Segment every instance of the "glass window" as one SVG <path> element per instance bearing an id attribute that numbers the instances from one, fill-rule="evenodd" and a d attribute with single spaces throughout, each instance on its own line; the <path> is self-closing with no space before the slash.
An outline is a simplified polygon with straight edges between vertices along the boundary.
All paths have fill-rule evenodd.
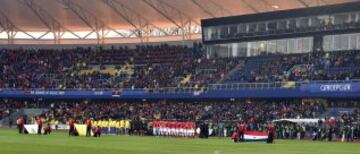
<path id="1" fill-rule="evenodd" d="M 248 51 L 248 56 L 256 56 L 256 48 L 255 50 L 256 46 L 256 43 L 254 42 L 249 42 L 248 45 L 248 49 L 249 53 Z"/>
<path id="2" fill-rule="evenodd" d="M 356 13 L 350 13 L 349 16 L 348 20 L 346 20 L 346 23 L 352 23 L 356 22 Z"/>
<path id="3" fill-rule="evenodd" d="M 311 27 L 319 27 L 320 25 L 320 19 L 317 17 L 312 17 L 311 20 Z"/>
<path id="4" fill-rule="evenodd" d="M 333 47 L 334 43 L 334 40 L 333 42 L 334 36 L 330 35 L 331 36 L 324 36 L 323 41 L 323 47 L 325 51 L 329 51 L 334 50 L 334 45 Z"/>
<path id="5" fill-rule="evenodd" d="M 277 29 L 280 30 L 285 30 L 287 27 L 287 21 L 285 20 L 281 20 L 277 21 Z"/>
<path id="6" fill-rule="evenodd" d="M 237 25 L 230 25 L 229 34 L 231 38 L 235 36 L 238 32 L 237 29 Z"/>
<path id="7" fill-rule="evenodd" d="M 237 33 L 238 32 L 237 29 L 237 25 L 231 25 L 230 28 L 230 33 Z"/>
<path id="8" fill-rule="evenodd" d="M 349 48 L 349 35 L 345 34 L 346 35 L 340 35 L 340 50 L 348 50 Z"/>
<path id="9" fill-rule="evenodd" d="M 335 36 L 334 37 L 334 43 L 333 41 L 334 45 L 334 50 L 341 50 L 342 40 L 340 39 L 342 39 L 341 35 L 337 35 Z"/>
<path id="10" fill-rule="evenodd" d="M 335 14 L 333 17 L 334 23 L 332 24 L 339 25 L 344 24 L 347 19 L 348 19 L 348 14 L 346 13 L 342 13 L 344 14 Z"/>
<path id="11" fill-rule="evenodd" d="M 270 41 L 267 41 L 267 52 L 270 53 L 276 53 L 276 41 L 272 41 L 274 40 Z"/>
<path id="12" fill-rule="evenodd" d="M 306 50 L 304 40 L 302 39 L 298 39 L 296 40 L 296 44 L 297 50 L 296 48 L 296 53 L 302 53 L 300 52 L 304 51 L 305 48 Z"/>
<path id="13" fill-rule="evenodd" d="M 222 26 L 221 29 L 220 33 L 221 33 L 220 39 L 221 38 L 226 38 L 227 37 L 229 33 L 228 32 L 228 27 L 226 26 Z"/>
<path id="14" fill-rule="evenodd" d="M 308 37 L 306 38 L 302 38 L 304 41 L 304 50 L 301 52 L 310 52 L 314 50 L 313 47 L 314 43 L 313 45 L 314 40 L 311 36 L 310 38 Z"/>
<path id="15" fill-rule="evenodd" d="M 300 28 L 305 28 L 309 26 L 309 18 L 305 17 L 303 18 L 299 18 L 295 21 L 297 21 L 297 26 L 295 27 Z"/>
<path id="16" fill-rule="evenodd" d="M 260 22 L 262 23 L 258 23 L 258 31 L 261 32 L 265 32 L 266 30 L 266 23 L 264 22 Z"/>
<path id="17" fill-rule="evenodd" d="M 350 43 L 349 48 L 352 49 L 356 49 L 357 47 L 357 35 L 355 34 L 351 34 L 349 40 L 349 45 Z"/>
<path id="18" fill-rule="evenodd" d="M 296 39 L 289 39 L 288 42 L 288 53 L 297 53 L 298 52 L 297 49 L 296 43 Z"/>
<path id="19" fill-rule="evenodd" d="M 296 20 L 294 19 L 289 19 L 288 21 L 288 25 L 287 29 L 288 29 L 292 30 L 296 28 Z"/>
<path id="20" fill-rule="evenodd" d="M 239 24 L 238 27 L 238 32 L 241 33 L 246 33 L 247 31 L 247 29 L 246 24 Z"/>
<path id="21" fill-rule="evenodd" d="M 277 27 L 277 22 L 275 21 L 269 21 L 267 25 L 267 30 L 270 31 L 276 31 Z"/>
<path id="22" fill-rule="evenodd" d="M 224 44 L 220 44 L 207 46 L 208 51 L 206 52 L 208 53 L 207 57 L 238 57 L 251 56 L 266 55 L 276 53 L 288 54 L 297 53 L 304 53 L 312 51 L 312 45 L 313 37 L 306 37 L 304 38 L 281 39 L 279 40 L 260 41 L 248 42 L 234 43 Z M 328 38 L 330 37 L 325 37 Z"/>
<path id="23" fill-rule="evenodd" d="M 332 15 L 327 14 L 315 16 L 302 17 L 298 18 L 285 19 L 275 20 L 269 20 L 260 22 L 248 23 L 241 23 L 237 24 L 220 26 L 209 28 L 204 28 L 204 34 L 205 40 L 218 39 L 225 39 L 235 37 L 249 37 L 252 35 L 243 35 L 246 33 L 269 32 L 279 34 L 284 31 L 288 32 L 307 31 L 314 30 L 316 29 L 306 29 L 309 27 L 323 27 L 322 30 L 330 30 L 334 28 L 346 28 L 346 26 L 338 26 L 334 27 L 333 25 L 349 24 L 350 22 L 352 25 L 350 26 L 358 26 L 357 24 L 353 24 L 355 22 L 359 23 L 360 19 L 360 12 L 347 12 L 349 13 L 331 14 Z M 344 44 L 340 44 L 336 47 L 342 48 L 345 47 Z M 259 33 L 256 35 L 265 35 L 265 33 Z M 349 48 L 350 44 L 346 47 Z"/>
<path id="24" fill-rule="evenodd" d="M 268 47 L 267 41 L 260 41 L 258 42 L 259 46 L 259 50 L 258 48 L 260 55 L 267 55 L 268 51 L 267 50 L 267 45 Z"/>
<path id="25" fill-rule="evenodd" d="M 250 23 L 248 28 L 248 32 L 251 33 L 252 33 L 256 32 L 257 26 L 257 24 L 255 23 Z"/>
<path id="26" fill-rule="evenodd" d="M 207 40 L 211 40 L 212 38 L 212 32 L 213 34 L 212 29 L 211 27 L 207 27 L 205 28 L 204 29 L 204 36 L 205 38 L 203 39 Z"/>
<path id="27" fill-rule="evenodd" d="M 360 33 L 356 33 L 354 34 L 350 34 L 332 35 L 324 36 L 323 43 L 324 52 L 325 51 L 334 51 L 345 50 L 360 49 L 359 43 L 360 39 Z"/>
<path id="28" fill-rule="evenodd" d="M 355 49 L 360 49 L 360 33 L 356 33 L 358 34 L 354 34 L 356 35 L 356 41 L 357 39 L 356 43 L 356 47 L 358 47 Z"/>
<path id="29" fill-rule="evenodd" d="M 213 40 L 219 39 L 220 32 L 219 27 L 211 27 L 211 37 L 209 37 Z"/>
<path id="30" fill-rule="evenodd" d="M 276 40 L 276 51 L 280 53 L 287 53 L 287 44 L 286 40 Z"/>
<path id="31" fill-rule="evenodd" d="M 238 52 L 238 56 L 241 57 L 246 57 L 247 51 L 247 43 L 239 43 L 238 48 L 239 48 Z"/>

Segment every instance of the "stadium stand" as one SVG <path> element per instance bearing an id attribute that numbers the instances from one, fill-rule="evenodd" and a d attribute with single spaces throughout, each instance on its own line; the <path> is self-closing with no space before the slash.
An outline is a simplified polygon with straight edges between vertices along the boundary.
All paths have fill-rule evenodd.
<path id="1" fill-rule="evenodd" d="M 245 59 L 246 62 L 244 67 L 240 67 L 232 74 L 228 77 L 226 81 L 231 82 L 260 82 L 283 81 L 325 80 L 344 80 L 359 79 L 360 72 L 359 70 L 360 52 L 356 49 L 351 51 L 323 52 L 317 52 L 306 54 L 280 55 L 272 55 L 264 57 L 258 57 Z"/>
<path id="2" fill-rule="evenodd" d="M 242 121 L 246 122 L 247 130 L 253 130 L 260 131 L 265 130 L 267 122 L 278 119 L 292 119 L 317 118 L 321 117 L 324 118 L 324 127 L 323 134 L 326 130 L 325 127 L 329 127 L 332 116 L 337 124 L 333 126 L 337 137 L 341 138 L 343 127 L 351 124 L 360 122 L 359 104 L 354 101 L 346 101 L 332 100 L 328 101 L 320 100 L 274 100 L 269 102 L 269 100 L 253 100 L 231 101 L 203 101 L 195 102 L 173 101 L 124 102 L 114 101 L 78 101 L 74 100 L 70 101 L 26 101 L 7 99 L 1 102 L 1 118 L 4 118 L 19 109 L 30 108 L 38 108 L 47 109 L 38 115 L 48 122 L 57 121 L 57 124 L 66 124 L 68 119 L 72 117 L 81 123 L 90 117 L 93 117 L 95 121 L 122 120 L 129 120 L 133 122 L 139 117 L 142 121 L 140 126 L 131 125 L 130 131 L 143 129 L 151 131 L 151 122 L 160 120 L 167 121 L 195 121 L 198 123 L 206 122 L 210 124 L 210 128 L 214 130 L 213 136 L 224 136 L 224 129 L 228 134 L 225 135 L 229 137 L 236 128 L 236 124 Z M 304 129 L 290 124 L 278 125 L 279 138 L 297 138 L 297 133 Z M 305 128 L 306 138 L 311 138 L 313 133 L 317 127 L 313 125 L 305 125 Z M 360 128 L 354 127 L 354 138 L 360 137 Z M 347 109 L 351 111 L 338 114 L 332 112 L 337 109 Z"/>
<path id="3" fill-rule="evenodd" d="M 274 55 L 244 58 L 227 58 L 207 59 L 204 57 L 194 58 L 194 48 L 164 45 L 162 46 L 138 48 L 133 51 L 127 48 L 98 51 L 82 48 L 66 50 L 2 50 L 1 55 L 1 71 L 0 86 L 3 88 L 42 88 L 46 89 L 53 88 L 80 88 L 84 89 L 88 88 L 148 88 L 171 87 L 203 85 L 218 83 L 221 81 L 225 83 L 238 82 L 260 82 L 293 81 L 334 80 L 345 80 L 360 79 L 360 50 L 328 52 L 320 52 L 286 55 Z M 134 55 L 128 54 L 124 55 L 123 53 L 130 53 Z M 169 71 L 163 72 L 164 68 Z"/>

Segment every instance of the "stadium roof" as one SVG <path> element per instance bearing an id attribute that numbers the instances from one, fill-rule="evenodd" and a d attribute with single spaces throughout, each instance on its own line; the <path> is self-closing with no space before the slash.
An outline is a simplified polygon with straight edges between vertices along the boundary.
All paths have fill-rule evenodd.
<path id="1" fill-rule="evenodd" d="M 167 37 L 167 40 L 178 39 L 200 39 L 200 19 L 237 15 L 307 7 L 357 1 L 359 0 L 0 0 L 0 34 L 1 44 L 16 43 L 14 40 L 24 40 L 19 43 L 29 42 L 29 40 L 55 40 L 55 43 L 66 43 L 65 39 L 72 40 L 96 40 L 97 43 L 133 42 L 152 41 L 157 40 L 155 38 L 163 38 Z"/>

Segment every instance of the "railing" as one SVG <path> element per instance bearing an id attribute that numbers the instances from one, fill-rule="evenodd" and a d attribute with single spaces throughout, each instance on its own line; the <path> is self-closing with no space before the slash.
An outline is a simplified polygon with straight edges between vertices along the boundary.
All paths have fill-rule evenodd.
<path id="1" fill-rule="evenodd" d="M 176 93 L 193 92 L 197 92 L 209 90 L 230 90 L 253 89 L 279 89 L 281 88 L 286 89 L 297 88 L 301 86 L 299 85 L 306 84 L 324 84 L 329 83 L 327 84 L 342 83 L 359 83 L 360 79 L 355 79 L 353 80 L 328 80 L 306 81 L 294 81 L 274 82 L 270 82 L 248 83 L 236 83 L 214 84 L 209 84 L 205 86 L 199 87 L 173 87 L 151 88 L 96 88 L 78 88 L 60 89 L 52 88 L 54 89 L 35 88 L 31 89 L 11 88 L 0 88 L 0 90 L 28 90 L 28 91 L 32 90 L 55 91 L 147 91 L 150 93 Z"/>
<path id="2" fill-rule="evenodd" d="M 354 80 L 327 80 L 307 81 L 292 81 L 276 82 L 272 82 L 252 83 L 241 83 L 221 84 L 212 84 L 208 85 L 208 88 L 211 89 L 262 89 L 281 88 L 296 88 L 300 86 L 302 84 L 307 84 L 312 83 L 310 84 L 325 83 L 349 83 L 360 82 L 360 79 L 356 79 Z M 291 84 L 293 85 L 286 86 L 286 84 Z"/>
<path id="3" fill-rule="evenodd" d="M 288 88 L 286 89 L 297 88 L 303 84 L 307 84 L 330 83 L 349 83 L 360 82 L 360 78 L 355 80 L 334 80 L 314 81 L 300 81 L 294 82 L 296 81 L 275 82 L 252 83 L 238 83 L 218 84 L 210 84 L 206 86 L 200 88 L 190 87 L 181 87 L 175 88 L 177 87 L 172 87 L 153 89 L 156 90 L 154 91 L 159 90 L 158 92 L 192 92 L 204 90 L 216 90 L 227 89 L 231 90 L 250 89 L 269 89 Z M 287 84 L 292 84 L 289 86 L 285 85 Z"/>

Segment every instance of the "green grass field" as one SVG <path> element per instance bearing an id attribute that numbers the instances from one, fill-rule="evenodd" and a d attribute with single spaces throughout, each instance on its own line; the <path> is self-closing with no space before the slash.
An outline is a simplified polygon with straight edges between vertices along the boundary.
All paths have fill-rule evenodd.
<path id="1" fill-rule="evenodd" d="M 100 138 L 72 137 L 67 136 L 65 132 L 55 132 L 49 136 L 23 135 L 16 134 L 16 130 L 0 130 L 0 154 L 52 154 L 56 153 L 63 154 L 144 154 L 166 154 L 170 153 L 179 154 L 360 154 L 360 143 L 334 143 L 324 142 L 276 140 L 274 144 L 267 144 L 260 142 L 234 144 L 230 139 L 220 138 L 211 138 L 206 140 L 196 139 L 169 138 L 147 137 L 123 136 L 104 136 Z"/>

